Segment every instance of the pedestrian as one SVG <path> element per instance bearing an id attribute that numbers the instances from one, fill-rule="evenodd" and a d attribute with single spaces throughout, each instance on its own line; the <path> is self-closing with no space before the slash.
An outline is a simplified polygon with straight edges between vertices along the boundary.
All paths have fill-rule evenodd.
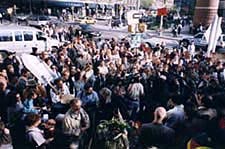
<path id="1" fill-rule="evenodd" d="M 140 77 L 139 76 L 135 76 L 134 81 L 133 83 L 129 84 L 128 88 L 129 104 L 131 111 L 131 120 L 136 120 L 137 115 L 140 110 L 140 103 L 141 99 L 144 95 L 144 87 L 140 81 Z"/>
<path id="2" fill-rule="evenodd" d="M 142 125 L 140 133 L 140 141 L 141 145 L 145 148 L 149 148 L 154 147 L 162 149 L 169 149 L 174 142 L 175 136 L 174 130 L 168 127 L 163 124 L 163 121 L 166 117 L 166 112 L 165 108 L 161 107 L 157 107 L 154 112 L 154 118 L 153 122 L 144 124 Z"/>
<path id="3" fill-rule="evenodd" d="M 50 145 L 53 139 L 51 138 L 46 140 L 44 137 L 44 131 L 43 131 L 37 127 L 41 124 L 41 117 L 39 115 L 35 114 L 30 114 L 26 116 L 25 120 L 27 128 L 26 129 L 26 136 L 27 148 L 29 145 L 29 149 L 34 148 L 43 149 L 47 149 L 45 148 L 50 147 Z"/>
<path id="4" fill-rule="evenodd" d="M 9 129 L 5 127 L 5 125 L 3 121 L 0 121 L 0 149 L 13 149 L 12 142 L 12 140 Z"/>
<path id="5" fill-rule="evenodd" d="M 177 32 L 179 36 L 180 35 L 182 28 L 182 24 L 178 24 L 177 28 Z"/>
<path id="6" fill-rule="evenodd" d="M 3 16 L 1 12 L 0 13 L 0 22 L 2 25 L 3 21 Z"/>
<path id="7" fill-rule="evenodd" d="M 75 98 L 70 102 L 70 108 L 65 115 L 64 120 L 63 118 L 62 130 L 67 142 L 65 146 L 65 149 L 69 148 L 72 149 L 84 148 L 83 143 L 81 142 L 83 142 L 85 138 L 84 137 L 87 130 L 90 126 L 90 122 L 89 117 L 85 110 L 81 107 L 82 103 L 81 99 Z"/>
<path id="8" fill-rule="evenodd" d="M 191 41 L 191 44 L 187 46 L 189 47 L 187 48 L 192 58 L 194 58 L 195 54 L 195 45 L 194 41 Z"/>
<path id="9" fill-rule="evenodd" d="M 177 25 L 175 25 L 172 30 L 173 36 L 176 37 L 177 37 L 177 31 L 178 33 Z"/>

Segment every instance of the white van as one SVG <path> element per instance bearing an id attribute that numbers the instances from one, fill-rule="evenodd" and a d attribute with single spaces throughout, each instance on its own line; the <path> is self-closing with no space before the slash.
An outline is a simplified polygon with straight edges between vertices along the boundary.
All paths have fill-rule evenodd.
<path id="1" fill-rule="evenodd" d="M 60 46 L 60 42 L 57 40 L 47 37 L 47 35 L 42 31 L 38 29 L 31 27 L 24 26 L 10 25 L 2 25 L 4 26 L 0 26 L 0 50 L 7 50 L 13 52 L 20 53 L 18 54 L 25 53 L 31 53 L 32 51 L 32 47 L 34 47 L 38 48 L 38 53 L 42 52 L 43 51 L 48 51 L 52 49 L 52 47 L 58 47 Z"/>

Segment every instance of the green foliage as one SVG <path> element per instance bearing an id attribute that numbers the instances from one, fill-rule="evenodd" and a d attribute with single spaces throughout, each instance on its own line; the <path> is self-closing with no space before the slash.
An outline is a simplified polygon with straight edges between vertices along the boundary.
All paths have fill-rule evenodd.
<path id="1" fill-rule="evenodd" d="M 153 0 L 140 0 L 140 6 L 146 8 L 150 7 L 153 3 L 155 1 Z"/>
<path id="2" fill-rule="evenodd" d="M 99 139 L 103 139 L 109 141 L 114 140 L 116 136 L 120 134 L 120 133 L 124 133 L 127 128 L 129 128 L 129 125 L 126 123 L 117 119 L 112 118 L 114 119 L 107 121 L 106 120 L 102 121 L 101 122 L 97 127 L 97 132 Z"/>
<path id="3" fill-rule="evenodd" d="M 97 127 L 97 134 L 98 140 L 104 142 L 104 147 L 102 148 L 109 149 L 125 149 L 129 148 L 129 142 L 126 130 L 129 128 L 130 128 L 128 124 L 122 120 L 117 119 L 113 118 L 112 120 L 106 121 L 107 120 L 101 121 L 101 122 Z"/>

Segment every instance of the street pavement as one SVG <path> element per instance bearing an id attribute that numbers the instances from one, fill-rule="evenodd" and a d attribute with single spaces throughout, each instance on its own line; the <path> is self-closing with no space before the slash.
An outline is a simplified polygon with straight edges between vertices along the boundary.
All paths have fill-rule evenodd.
<path id="1" fill-rule="evenodd" d="M 151 35 L 149 36 L 152 36 L 151 40 L 152 42 L 161 44 L 163 41 L 169 47 L 175 47 L 179 45 L 179 41 L 183 38 L 192 37 L 191 35 L 187 34 L 188 28 L 189 27 L 184 27 L 184 28 L 181 34 L 177 37 L 173 37 L 172 32 L 171 34 L 171 29 L 165 30 L 163 32 L 161 36 L 159 36 L 159 33 L 155 30 L 148 30 L 144 33 Z M 128 31 L 128 26 L 121 26 L 116 28 L 112 28 L 111 25 L 109 25 L 107 21 L 97 21 L 97 23 L 93 25 L 96 30 L 96 31 L 100 31 L 102 35 L 101 37 L 107 39 L 108 37 L 108 39 L 112 38 L 121 39 L 125 37 L 130 34 Z M 4 25 L 9 24 L 11 23 L 7 21 L 4 21 Z"/>
<path id="2" fill-rule="evenodd" d="M 159 34 L 157 31 L 153 30 L 148 30 L 147 29 L 146 34 L 150 34 L 149 35 L 154 37 L 150 39 L 153 41 L 151 42 L 159 43 L 159 44 L 163 42 L 169 47 L 175 47 L 179 45 L 179 41 L 183 38 L 193 37 L 191 36 L 193 35 L 189 35 L 188 32 L 188 27 L 186 26 L 178 37 L 173 37 L 172 32 L 171 34 L 171 29 L 165 30 L 163 32 L 161 36 L 159 36 Z M 111 26 L 106 23 L 108 22 L 104 21 L 97 21 L 97 22 L 94 26 L 96 29 L 97 30 L 101 32 L 103 38 L 110 38 L 115 37 L 113 38 L 121 39 L 131 33 L 128 32 L 128 28 L 127 26 L 123 26 L 118 28 L 111 28 Z"/>

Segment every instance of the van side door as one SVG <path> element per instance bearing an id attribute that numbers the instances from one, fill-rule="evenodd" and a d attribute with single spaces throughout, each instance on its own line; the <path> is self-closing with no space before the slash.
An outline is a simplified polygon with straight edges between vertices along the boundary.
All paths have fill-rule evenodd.
<path id="1" fill-rule="evenodd" d="M 47 39 L 44 33 L 39 31 L 37 31 L 36 33 L 35 31 L 36 37 L 36 44 L 35 42 L 37 49 L 38 47 L 38 52 L 41 52 L 47 50 Z"/>
<path id="2" fill-rule="evenodd" d="M 14 46 L 16 48 L 16 52 L 18 53 L 22 53 L 24 49 L 24 43 L 22 31 L 14 31 L 14 35 L 15 39 Z"/>
<path id="3" fill-rule="evenodd" d="M 34 40 L 33 31 L 28 31 L 30 30 L 26 31 L 23 31 L 23 37 L 24 41 L 23 44 L 24 42 L 23 47 L 25 48 L 23 48 L 25 53 L 31 53 L 32 51 L 32 47 L 36 47 L 35 46 Z"/>

